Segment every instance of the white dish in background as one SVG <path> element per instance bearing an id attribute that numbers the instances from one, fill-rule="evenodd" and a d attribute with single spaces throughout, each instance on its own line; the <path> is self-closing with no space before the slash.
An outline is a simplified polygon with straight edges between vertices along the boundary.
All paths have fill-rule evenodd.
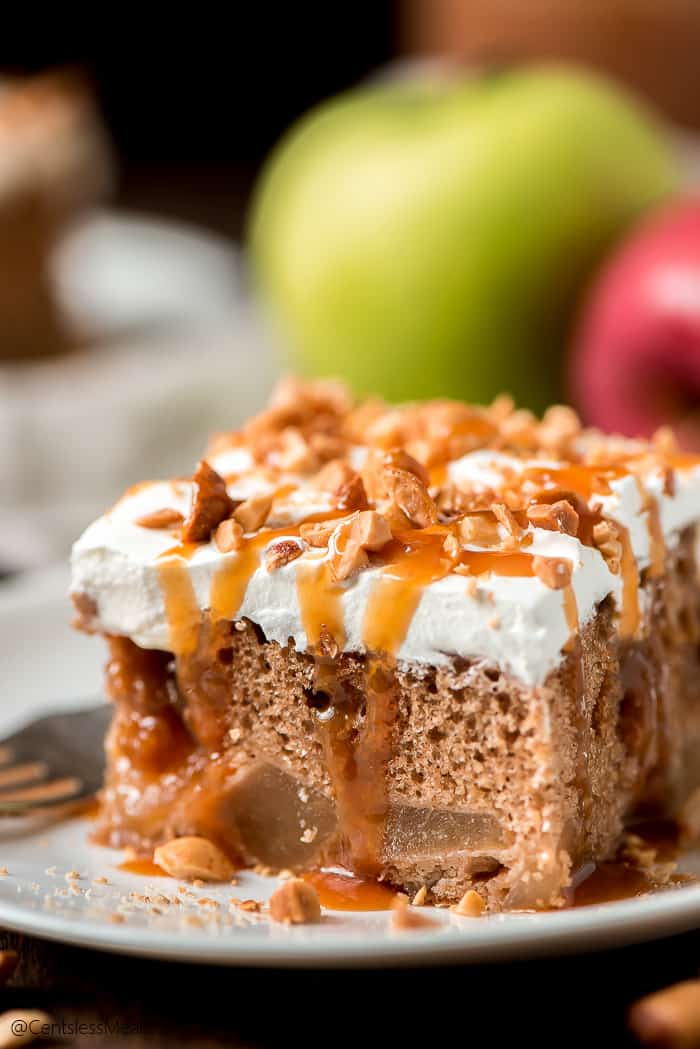
<path id="1" fill-rule="evenodd" d="M 481 919 L 460 918 L 445 910 L 431 910 L 439 927 L 391 934 L 387 913 L 326 912 L 321 926 L 286 928 L 228 905 L 230 898 L 266 900 L 278 881 L 242 871 L 237 886 L 205 886 L 179 904 L 165 904 L 159 897 L 176 898 L 178 883 L 171 878 L 138 876 L 118 869 L 124 855 L 89 843 L 90 821 L 83 817 L 53 824 L 32 827 L 20 822 L 0 822 L 0 862 L 10 873 L 0 879 L 0 924 L 8 928 L 64 942 L 118 952 L 184 961 L 233 965 L 299 966 L 372 966 L 503 960 L 624 945 L 696 928 L 700 925 L 700 885 L 692 885 L 630 900 L 553 913 L 497 916 Z M 0 589 L 0 736 L 42 711 L 90 706 L 99 692 L 103 651 L 99 640 L 71 633 L 66 598 L 68 572 L 61 567 Z M 700 873 L 700 853 L 687 857 L 683 868 Z M 68 871 L 78 871 L 80 880 L 65 880 Z M 108 884 L 92 884 L 95 878 L 108 877 Z M 218 906 L 196 902 L 201 899 L 217 901 Z"/>
<path id="2" fill-rule="evenodd" d="M 72 540 L 129 485 L 144 477 L 175 476 L 193 468 L 213 430 L 235 427 L 262 405 L 274 381 L 276 371 L 255 305 L 245 290 L 241 252 L 233 244 L 206 231 L 150 217 L 102 211 L 87 216 L 59 247 L 52 267 L 59 297 L 86 343 L 85 348 L 63 356 L 24 363 L 0 363 L 0 446 L 13 452 L 0 458 L 0 568 L 27 568 L 67 556 Z"/>

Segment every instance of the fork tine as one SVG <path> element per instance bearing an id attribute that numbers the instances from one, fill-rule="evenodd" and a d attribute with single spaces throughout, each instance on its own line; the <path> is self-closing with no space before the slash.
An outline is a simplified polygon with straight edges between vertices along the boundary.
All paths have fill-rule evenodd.
<path id="1" fill-rule="evenodd" d="M 45 779 L 48 773 L 48 765 L 42 761 L 32 761 L 16 765 L 12 765 L 6 768 L 0 768 L 0 791 L 10 788 L 16 787 L 36 781 Z"/>
<path id="2" fill-rule="evenodd" d="M 7 791 L 0 793 L 0 805 L 4 805 L 10 802 L 46 804 L 64 800 L 78 793 L 83 787 L 82 781 L 76 777 L 65 777 L 53 781 Z"/>

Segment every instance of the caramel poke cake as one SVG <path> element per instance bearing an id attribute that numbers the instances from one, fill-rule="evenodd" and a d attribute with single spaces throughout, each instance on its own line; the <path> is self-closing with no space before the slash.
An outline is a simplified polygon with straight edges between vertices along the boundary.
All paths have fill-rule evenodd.
<path id="1" fill-rule="evenodd" d="M 336 865 L 413 894 L 424 886 L 432 902 L 453 902 L 475 888 L 491 910 L 555 907 L 584 865 L 613 856 L 627 822 L 638 813 L 673 814 L 697 784 L 700 737 L 700 629 L 696 526 L 700 514 L 700 460 L 682 454 L 667 431 L 647 443 L 584 430 L 570 408 L 554 407 L 539 421 L 503 397 L 484 409 L 444 400 L 396 408 L 373 398 L 357 404 L 339 383 L 283 381 L 264 410 L 238 432 L 217 434 L 192 477 L 135 485 L 74 546 L 72 594 L 81 629 L 102 634 L 108 642 L 107 689 L 116 711 L 106 744 L 108 762 L 96 834 L 99 841 L 148 853 L 173 837 L 207 837 L 238 863 L 299 871 Z"/>

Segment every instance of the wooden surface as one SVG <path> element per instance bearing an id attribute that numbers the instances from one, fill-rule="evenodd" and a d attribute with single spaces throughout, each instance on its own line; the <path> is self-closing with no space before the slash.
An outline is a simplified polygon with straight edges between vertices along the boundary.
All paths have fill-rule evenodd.
<path id="1" fill-rule="evenodd" d="M 700 963 L 700 932 L 617 951 L 559 959 L 484 966 L 368 971 L 267 970 L 201 967 L 114 956 L 7 934 L 0 936 L 1 946 L 18 949 L 22 959 L 11 984 L 0 993 L 2 1009 L 39 1008 L 50 1012 L 65 1032 L 57 1044 L 81 1047 L 154 1047 L 212 1049 L 222 1047 L 298 1047 L 323 1049 L 424 1046 L 428 1049 L 477 1046 L 496 1049 L 505 1045 L 568 1046 L 632 1046 L 624 1026 L 625 1006 L 637 997 L 659 987 L 697 973 Z"/>

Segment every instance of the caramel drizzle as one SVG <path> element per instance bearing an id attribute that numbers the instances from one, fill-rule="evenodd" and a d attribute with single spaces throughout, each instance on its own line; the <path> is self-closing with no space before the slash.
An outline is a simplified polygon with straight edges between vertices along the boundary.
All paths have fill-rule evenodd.
<path id="1" fill-rule="evenodd" d="M 384 670 L 384 656 L 369 655 L 367 661 L 364 714 L 360 695 L 345 686 L 337 659 L 324 653 L 322 639 L 326 631 L 341 650 L 345 640 L 342 610 L 342 587 L 331 580 L 329 564 L 325 561 L 315 565 L 298 565 L 297 586 L 302 622 L 314 659 L 313 693 L 324 705 L 319 714 L 318 727 L 334 792 L 339 830 L 334 848 L 338 859 L 360 873 L 373 876 L 379 872 L 388 807 L 386 776 L 392 753 L 398 697 L 392 669 Z"/>
<path id="2" fill-rule="evenodd" d="M 563 605 L 565 618 L 570 634 L 569 647 L 578 634 L 579 628 L 579 617 L 577 599 L 572 585 L 570 584 L 563 589 Z"/>
<path id="3" fill-rule="evenodd" d="M 190 575 L 184 560 L 179 557 L 171 557 L 160 562 L 157 567 L 158 576 L 164 600 L 165 614 L 169 629 L 171 651 L 178 656 L 189 655 L 196 649 L 201 618 L 201 613 Z"/>
<path id="4" fill-rule="evenodd" d="M 345 633 L 342 606 L 343 587 L 331 580 L 329 563 L 324 560 L 316 564 L 300 563 L 297 567 L 296 580 L 302 625 L 306 634 L 309 649 L 315 649 L 319 644 L 324 628 L 329 632 L 339 649 L 343 649 L 345 642 Z"/>
<path id="5" fill-rule="evenodd" d="M 640 618 L 639 593 L 639 576 L 637 563 L 633 551 L 629 531 L 621 525 L 617 524 L 622 551 L 620 571 L 622 580 L 622 588 L 621 607 L 619 623 L 619 633 L 622 638 L 632 638 L 636 636 L 639 628 Z"/>

